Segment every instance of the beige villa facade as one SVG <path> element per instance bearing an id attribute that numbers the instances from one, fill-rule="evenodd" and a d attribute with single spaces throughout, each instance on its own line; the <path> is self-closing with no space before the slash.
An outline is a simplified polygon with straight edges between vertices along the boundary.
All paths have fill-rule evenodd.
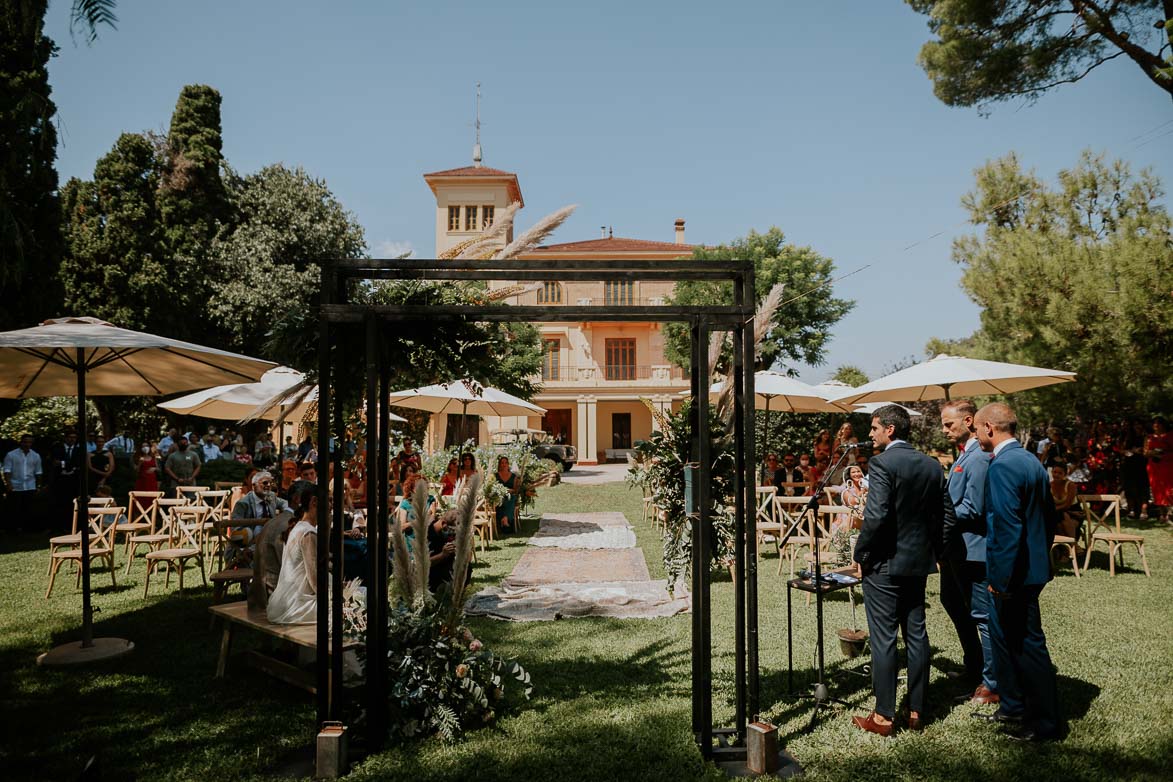
<path id="1" fill-rule="evenodd" d="M 576 446 L 580 465 L 623 458 L 634 442 L 649 437 L 656 422 L 641 398 L 661 409 L 673 409 L 689 386 L 688 374 L 665 358 L 663 324 L 645 323 L 584 322 L 537 324 L 543 341 L 543 363 L 539 394 L 532 400 L 547 411 L 545 416 L 526 419 L 485 419 L 479 429 L 482 442 L 495 430 L 523 427 L 545 430 L 558 439 Z M 524 203 L 516 174 L 477 165 L 425 174 L 424 178 L 436 198 L 436 256 L 484 231 L 511 202 Z M 673 282 L 637 282 L 618 280 L 601 282 L 536 283 L 519 285 L 520 291 L 506 299 L 509 304 L 552 305 L 661 304 L 672 294 Z M 597 239 L 542 246 L 520 257 L 547 262 L 554 268 L 563 260 L 670 260 L 691 255 L 692 247 L 684 242 L 684 220 L 677 219 L 673 228 L 672 241 L 655 241 L 608 236 Z M 434 420 L 428 434 L 433 445 L 437 444 L 456 422 Z M 513 286 L 508 280 L 490 284 L 493 289 Z"/>

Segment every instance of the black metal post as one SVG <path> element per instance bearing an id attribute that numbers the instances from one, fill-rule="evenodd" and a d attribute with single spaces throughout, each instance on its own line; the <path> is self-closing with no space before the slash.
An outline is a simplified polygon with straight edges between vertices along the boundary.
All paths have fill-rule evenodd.
<path id="1" fill-rule="evenodd" d="M 735 441 L 743 451 L 745 460 L 746 545 L 744 578 L 745 590 L 746 653 L 748 672 L 747 712 L 749 720 L 756 721 L 760 712 L 758 599 L 757 577 L 756 494 L 757 458 L 756 454 L 755 347 L 755 322 L 753 314 L 756 309 L 756 294 L 754 264 L 750 261 L 745 263 L 745 268 L 739 282 L 744 287 L 743 304 L 752 315 L 744 322 L 742 396 L 744 424 L 742 437 Z"/>
<path id="2" fill-rule="evenodd" d="M 333 499 L 330 542 L 331 552 L 331 628 L 332 644 L 330 648 L 331 668 L 331 706 L 336 719 L 340 719 L 342 713 L 343 683 L 343 623 L 342 619 L 343 589 L 343 522 L 345 481 L 343 460 L 345 427 L 343 412 L 343 400 L 341 394 L 335 393 L 332 398 L 333 406 L 333 427 L 332 438 L 334 446 L 330 462 L 332 466 Z M 327 449 L 331 440 L 327 437 Z"/>
<path id="3" fill-rule="evenodd" d="M 710 585 L 712 522 L 711 518 L 712 444 L 709 416 L 709 389 L 711 378 L 708 370 L 707 359 L 710 325 L 705 319 L 700 318 L 697 327 L 697 340 L 702 357 L 701 393 L 697 399 L 698 414 L 697 418 L 699 502 L 698 512 L 699 544 L 697 584 L 699 592 L 693 598 L 694 611 L 699 610 L 700 616 L 698 620 L 701 633 L 700 675 L 697 684 L 704 696 L 701 702 L 701 751 L 707 756 L 713 753 L 712 687 L 712 651 Z"/>
<path id="4" fill-rule="evenodd" d="M 328 414 L 331 398 L 331 320 L 322 316 L 319 328 L 319 382 L 317 435 L 318 451 L 317 469 L 319 480 L 316 488 L 318 525 L 317 580 L 318 585 L 316 627 L 316 694 L 318 727 L 333 718 L 330 685 L 329 639 L 330 635 L 329 618 L 330 603 L 328 594 L 330 553 L 328 544 L 331 524 L 328 500 Z M 322 269 L 321 300 L 324 307 L 333 303 L 334 283 L 335 276 L 332 264 L 324 262 Z"/>
<path id="5" fill-rule="evenodd" d="M 385 670 L 380 653 L 380 635 L 386 635 L 386 626 L 379 624 L 380 609 L 376 586 L 379 582 L 379 561 L 376 555 L 380 531 L 375 521 L 375 494 L 371 489 L 376 485 L 379 429 L 378 398 L 379 368 L 377 358 L 378 323 L 372 314 L 366 321 L 366 413 L 365 462 L 367 505 L 368 558 L 366 615 L 367 619 L 366 641 L 369 663 L 366 670 L 366 684 L 369 750 L 375 751 L 382 746 L 384 731 L 382 715 L 386 705 L 385 699 L 380 699 L 378 686 L 379 672 Z"/>
<path id="6" fill-rule="evenodd" d="M 390 430 L 390 412 L 387 402 L 390 390 L 391 374 L 388 355 L 385 349 L 380 351 L 379 380 L 379 429 L 377 475 L 372 477 L 377 510 L 374 522 L 378 529 L 378 542 L 373 555 L 378 564 L 378 577 L 376 583 L 368 588 L 368 600 L 373 590 L 378 605 L 379 647 L 377 685 L 377 694 L 382 705 L 379 717 L 385 721 L 388 698 L 388 673 L 386 665 L 386 653 L 388 642 L 389 597 L 388 591 L 389 560 L 388 555 L 390 499 L 389 492 Z M 368 482 L 368 509 L 373 485 Z M 368 653 L 368 666 L 376 658 Z"/>
<path id="7" fill-rule="evenodd" d="M 701 689 L 700 659 L 701 655 L 701 609 L 699 604 L 700 584 L 700 526 L 693 517 L 690 536 L 690 557 L 691 581 L 689 585 L 692 603 L 691 620 L 691 642 L 692 728 L 695 739 L 707 758 L 709 752 L 701 742 L 702 724 L 702 699 L 710 696 Z M 690 340 L 691 349 L 690 376 L 692 401 L 690 412 L 691 453 L 694 460 L 699 458 L 698 420 L 702 390 L 703 367 L 707 361 L 706 352 L 699 340 L 698 325 L 695 319 L 690 325 Z M 694 476 L 694 480 L 699 480 L 699 476 Z"/>
<path id="8" fill-rule="evenodd" d="M 82 467 L 80 471 L 79 491 L 75 513 L 78 520 L 81 544 L 82 612 L 83 616 L 82 637 L 82 648 L 93 647 L 93 637 L 89 548 L 89 515 L 88 511 L 89 487 L 88 429 L 86 411 L 86 360 L 84 347 L 76 350 L 76 365 L 79 443 L 84 455 Z"/>
<path id="9" fill-rule="evenodd" d="M 747 465 L 752 465 L 752 460 L 747 463 L 745 451 L 741 446 L 744 442 L 746 419 L 744 406 L 745 340 L 745 327 L 741 325 L 733 329 L 733 372 L 729 380 L 733 385 L 733 416 L 735 455 L 734 498 L 735 575 L 734 579 L 735 653 L 735 727 L 739 744 L 744 745 L 746 736 L 746 646 L 745 579 L 747 535 L 746 509 L 753 513 L 756 509 L 755 497 L 747 502 L 746 487 L 754 483 L 750 466 L 751 479 L 747 482 Z M 734 283 L 734 305 L 744 307 L 744 288 Z"/>

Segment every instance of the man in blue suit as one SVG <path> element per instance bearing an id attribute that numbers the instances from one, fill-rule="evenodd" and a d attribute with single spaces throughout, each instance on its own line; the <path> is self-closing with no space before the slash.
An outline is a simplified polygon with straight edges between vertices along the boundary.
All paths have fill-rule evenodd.
<path id="1" fill-rule="evenodd" d="M 941 411 L 942 432 L 958 447 L 958 456 L 949 473 L 948 486 L 957 522 L 945 544 L 940 564 L 941 573 L 940 594 L 941 602 L 953 623 L 961 643 L 966 677 L 976 689 L 958 699 L 980 704 L 990 704 L 999 702 L 988 628 L 990 598 L 986 578 L 986 519 L 984 498 L 989 455 L 982 451 L 974 436 L 976 406 L 968 399 L 946 402 Z"/>
<path id="2" fill-rule="evenodd" d="M 1049 550 L 1053 531 L 1049 520 L 1054 516 L 1048 476 L 1037 458 L 1021 447 L 1016 438 L 1017 417 L 1007 405 L 997 403 L 984 406 L 976 416 L 976 435 L 982 450 L 993 454 L 987 473 L 986 495 L 987 537 L 986 544 L 988 590 L 992 598 L 989 626 L 1000 700 L 998 712 L 983 717 L 991 722 L 1001 723 L 1011 737 L 1027 741 L 1054 740 L 1062 737 L 1063 727 L 1059 713 L 1055 671 L 1047 648 L 1040 617 L 1039 594 L 1051 577 Z"/>
<path id="3" fill-rule="evenodd" d="M 853 717 L 853 723 L 862 730 L 885 736 L 892 734 L 895 715 L 898 666 L 896 641 L 898 630 L 903 634 L 908 660 L 908 727 L 913 730 L 922 728 L 929 671 L 930 649 L 925 622 L 925 589 L 927 576 L 935 570 L 945 529 L 954 526 L 953 507 L 939 463 L 909 445 L 910 421 L 907 411 L 898 405 L 885 405 L 872 414 L 871 435 L 874 446 L 884 452 L 870 460 L 869 491 L 862 528 L 853 554 L 862 574 L 866 613 L 871 637 L 873 686 L 876 698 L 874 711 L 866 717 Z"/>

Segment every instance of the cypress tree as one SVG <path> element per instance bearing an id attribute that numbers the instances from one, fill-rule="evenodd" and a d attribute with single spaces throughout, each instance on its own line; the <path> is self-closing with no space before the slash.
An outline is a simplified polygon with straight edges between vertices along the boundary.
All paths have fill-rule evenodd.
<path id="1" fill-rule="evenodd" d="M 55 277 L 61 254 L 60 209 L 57 193 L 58 179 L 54 166 L 56 155 L 55 110 L 48 81 L 47 64 L 56 51 L 55 43 L 43 34 L 43 19 L 47 4 L 45 0 L 0 3 L 0 302 L 0 329 L 27 326 L 59 313 L 60 291 Z"/>

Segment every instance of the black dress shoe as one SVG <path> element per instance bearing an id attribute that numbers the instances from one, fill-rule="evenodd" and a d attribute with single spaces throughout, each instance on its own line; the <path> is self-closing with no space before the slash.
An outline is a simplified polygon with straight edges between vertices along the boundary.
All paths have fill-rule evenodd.
<path id="1" fill-rule="evenodd" d="M 1031 726 L 1025 725 L 1020 722 L 1008 722 L 999 729 L 1002 734 L 1015 741 L 1027 743 L 1033 743 L 1049 741 L 1058 741 L 1061 737 L 1056 733 L 1044 733 Z"/>
<path id="2" fill-rule="evenodd" d="M 989 723 L 1020 726 L 1022 723 L 1022 717 L 1010 716 L 997 711 L 990 713 L 972 712 L 969 717 Z"/>

